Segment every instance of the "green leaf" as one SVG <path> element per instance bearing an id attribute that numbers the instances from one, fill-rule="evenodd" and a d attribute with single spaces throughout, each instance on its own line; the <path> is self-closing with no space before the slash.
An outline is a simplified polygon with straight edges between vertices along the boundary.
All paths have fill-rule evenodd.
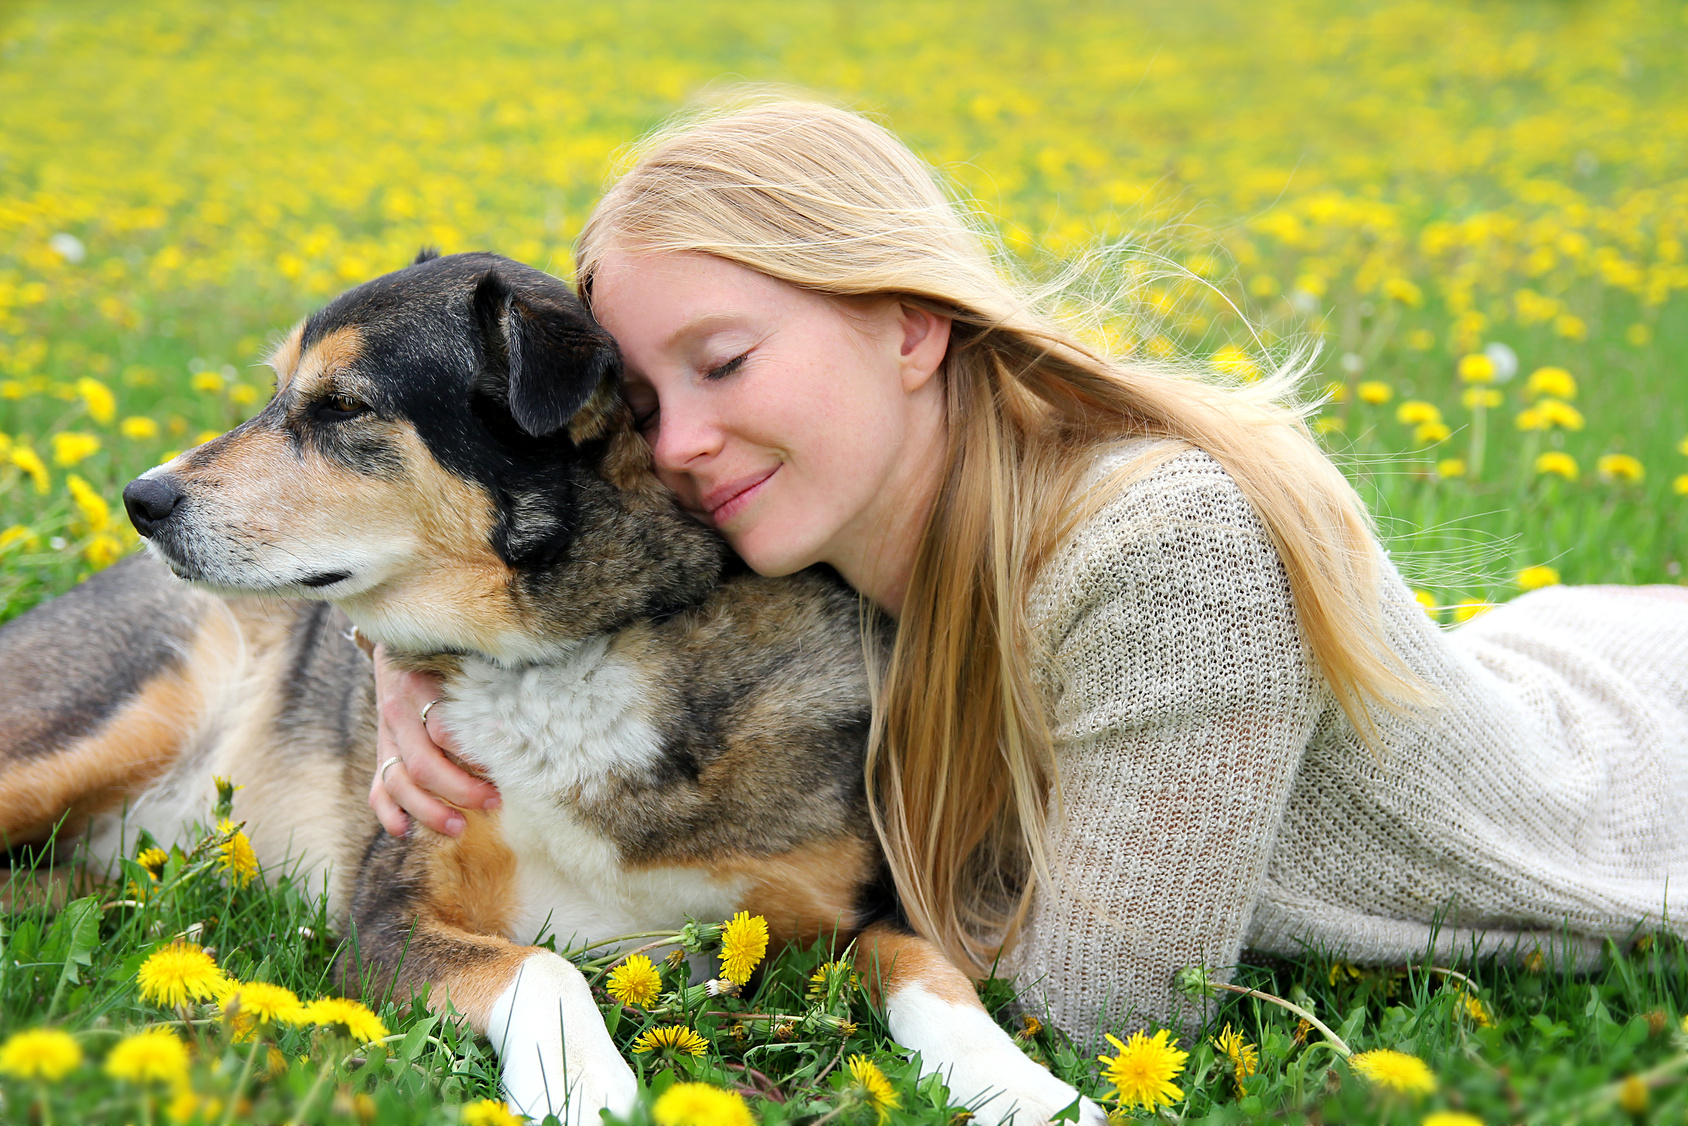
<path id="1" fill-rule="evenodd" d="M 90 896 L 68 902 L 56 918 L 46 944 L 47 948 L 55 952 L 53 961 L 62 958 L 63 966 L 47 1013 L 49 1020 L 56 1010 L 67 984 L 79 984 L 81 967 L 91 966 L 92 953 L 98 944 L 101 915 L 97 897 Z"/>

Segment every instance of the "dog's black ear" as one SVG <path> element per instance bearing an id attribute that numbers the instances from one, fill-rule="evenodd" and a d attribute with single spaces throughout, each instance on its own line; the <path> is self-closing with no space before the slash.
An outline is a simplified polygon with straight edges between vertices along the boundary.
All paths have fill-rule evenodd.
<path id="1" fill-rule="evenodd" d="M 418 265 L 440 257 L 440 252 L 438 247 L 429 245 L 423 245 L 419 250 L 411 265 Z"/>
<path id="2" fill-rule="evenodd" d="M 537 438 L 552 435 L 566 427 L 606 377 L 617 369 L 620 357 L 612 338 L 594 323 L 559 282 L 557 294 L 541 293 L 528 286 L 519 291 L 495 268 L 479 281 L 473 299 L 474 312 L 487 346 L 487 360 L 503 383 L 503 395 L 513 419 L 524 432 Z"/>

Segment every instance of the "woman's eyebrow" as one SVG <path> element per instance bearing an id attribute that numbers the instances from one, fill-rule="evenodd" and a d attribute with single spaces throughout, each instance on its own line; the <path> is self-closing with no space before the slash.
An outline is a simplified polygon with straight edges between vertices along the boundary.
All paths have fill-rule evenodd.
<path id="1" fill-rule="evenodd" d="M 741 327 L 748 319 L 746 314 L 734 312 L 715 312 L 701 315 L 686 322 L 676 329 L 662 344 L 662 351 L 671 351 L 698 338 L 720 330 Z"/>

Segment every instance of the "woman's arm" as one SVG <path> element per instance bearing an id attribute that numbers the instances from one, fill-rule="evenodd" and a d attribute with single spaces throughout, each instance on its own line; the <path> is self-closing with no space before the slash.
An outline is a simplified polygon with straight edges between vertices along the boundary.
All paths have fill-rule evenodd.
<path id="1" fill-rule="evenodd" d="M 1064 803 L 1054 810 L 1046 841 L 1054 886 L 1040 891 L 1014 962 L 1027 998 L 1035 1005 L 1041 991 L 1056 1022 L 1083 1041 L 1099 1040 L 1101 1032 L 1149 1020 L 1189 1023 L 1197 1014 L 1173 987 L 1178 969 L 1196 963 L 1225 973 L 1236 961 L 1264 877 L 1299 760 L 1327 698 L 1303 648 L 1286 576 L 1266 533 L 1231 479 L 1206 455 L 1191 452 L 1176 457 L 1121 494 L 1085 525 L 1040 581 L 1031 611 L 1048 649 L 1054 682 L 1052 721 Z"/>
<path id="2" fill-rule="evenodd" d="M 455 743 L 433 718 L 423 721 L 422 710 L 442 693 L 439 678 L 395 668 L 378 645 L 374 651 L 378 728 L 378 765 L 398 759 L 384 769 L 379 765 L 371 783 L 369 803 L 386 830 L 395 837 L 405 834 L 411 816 L 431 829 L 454 837 L 462 832 L 465 824 L 459 809 L 496 809 L 500 799 L 496 787 L 472 776 L 447 757 L 446 751 L 455 750 Z"/>

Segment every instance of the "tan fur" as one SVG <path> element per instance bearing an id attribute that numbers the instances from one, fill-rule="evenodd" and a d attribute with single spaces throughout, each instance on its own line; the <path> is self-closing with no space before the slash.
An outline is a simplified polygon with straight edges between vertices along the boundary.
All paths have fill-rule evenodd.
<path id="1" fill-rule="evenodd" d="M 431 968 L 427 978 L 436 986 L 430 997 L 430 1009 L 443 1012 L 447 998 L 477 1033 L 485 1033 L 493 1006 L 510 985 L 526 959 L 541 952 L 543 948 L 519 946 L 504 939 L 475 933 L 435 923 L 429 925 L 429 938 L 455 947 L 453 959 Z"/>
<path id="2" fill-rule="evenodd" d="M 355 362 L 363 351 L 361 332 L 356 326 L 349 325 L 325 334 L 300 356 L 289 384 L 296 383 L 304 394 L 317 393 L 331 385 L 334 377 L 341 374 Z"/>
<path id="3" fill-rule="evenodd" d="M 871 878 L 874 858 L 867 843 L 859 838 L 845 837 L 818 843 L 776 857 L 738 857 L 710 864 L 713 875 L 746 875 L 755 881 L 741 901 L 740 908 L 763 916 L 768 922 L 772 943 L 810 943 L 820 938 L 849 933 L 854 929 L 857 892 Z"/>
<path id="4" fill-rule="evenodd" d="M 292 379 L 299 363 L 302 338 L 306 321 L 300 320 L 289 333 L 267 356 L 265 362 L 275 372 L 277 393 L 284 391 Z"/>
<path id="5" fill-rule="evenodd" d="M 507 933 L 516 907 L 516 859 L 499 832 L 497 815 L 465 811 L 466 828 L 458 838 L 438 837 L 427 857 L 428 911 L 444 924 L 473 933 L 491 935 Z"/>
<path id="6" fill-rule="evenodd" d="M 873 1005 L 882 1006 L 886 997 L 908 984 L 917 983 L 929 993 L 953 1005 L 983 1009 L 970 979 L 930 942 L 883 924 L 873 924 L 858 937 L 855 968 L 868 989 Z"/>

